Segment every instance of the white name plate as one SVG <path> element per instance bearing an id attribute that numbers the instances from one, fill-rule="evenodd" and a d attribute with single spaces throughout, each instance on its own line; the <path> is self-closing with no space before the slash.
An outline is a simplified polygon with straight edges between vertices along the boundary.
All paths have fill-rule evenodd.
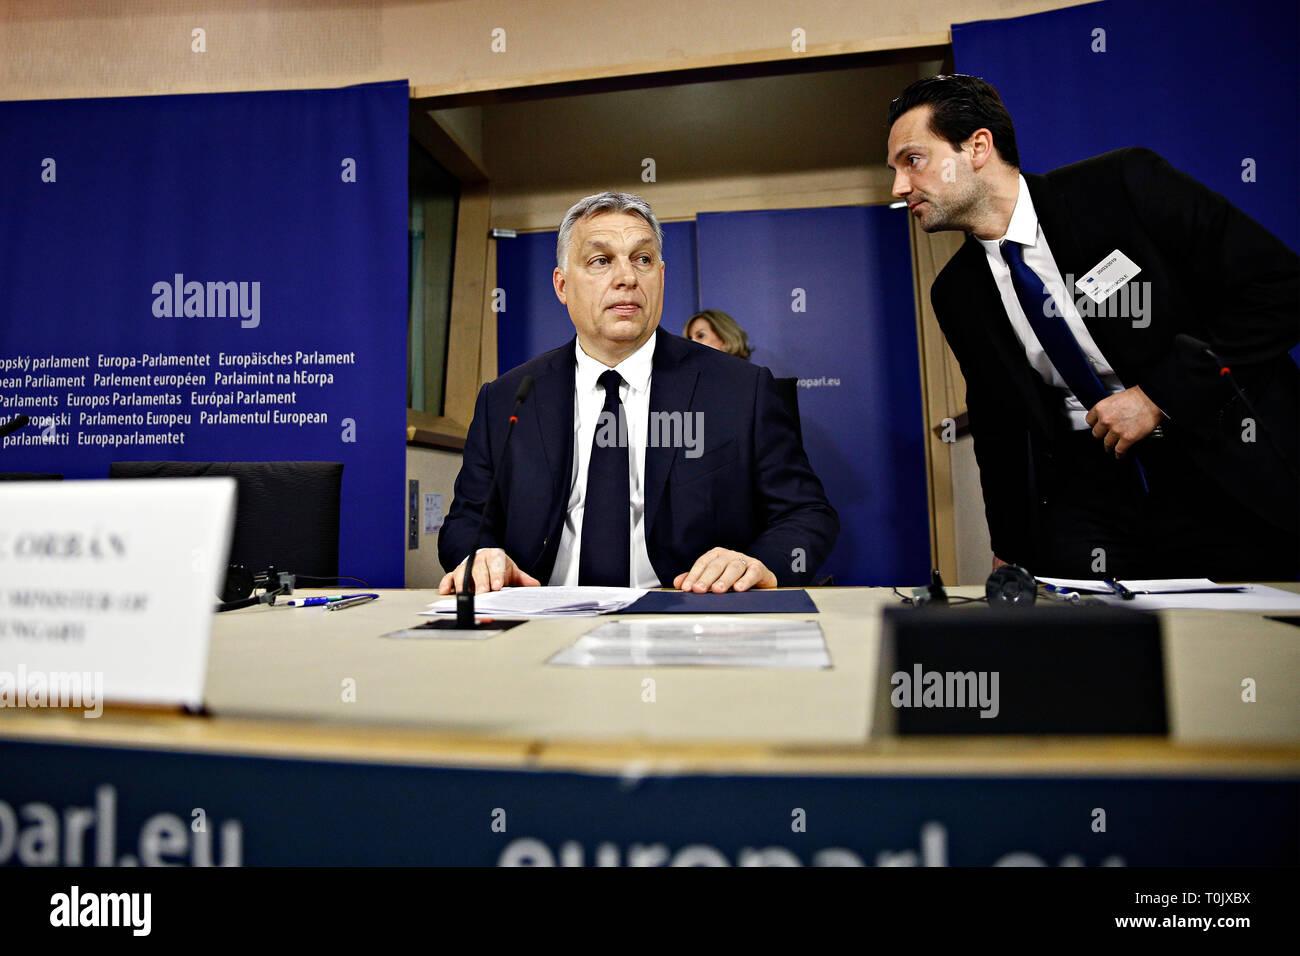
<path id="1" fill-rule="evenodd" d="M 0 719 L 9 707 L 75 707 L 97 717 L 103 701 L 198 706 L 202 701 L 211 623 L 228 556 L 236 488 L 232 477 L 207 478 L 34 482 L 0 482 Z"/>

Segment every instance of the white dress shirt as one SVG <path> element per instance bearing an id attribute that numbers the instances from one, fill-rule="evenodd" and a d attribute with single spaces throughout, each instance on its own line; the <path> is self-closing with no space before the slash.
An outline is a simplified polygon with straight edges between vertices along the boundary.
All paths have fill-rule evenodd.
<path id="1" fill-rule="evenodd" d="M 606 394 L 598 379 L 609 367 L 585 354 L 580 344 L 575 342 L 577 365 L 575 374 L 573 467 L 565 519 L 554 567 L 548 583 L 553 586 L 578 584 L 583 522 L 590 456 L 599 417 L 606 400 Z M 644 480 L 652 364 L 657 335 L 652 334 L 646 344 L 613 368 L 624 378 L 619 390 L 626 424 L 629 459 L 630 525 L 631 529 L 630 586 L 657 588 L 661 583 L 650 562 L 645 536 L 644 513 Z"/>
<path id="2" fill-rule="evenodd" d="M 1003 241 L 1015 241 L 1023 246 L 1023 260 L 1051 292 L 1080 348 L 1108 392 L 1114 394 L 1126 388 L 1096 344 L 1074 304 L 1072 290 L 1067 289 L 1038 220 L 1025 179 L 1021 174 L 1017 201 L 1005 235 L 995 240 L 976 239 L 984 246 L 987 260 L 1011 324 L 1023 346 L 1030 364 L 1045 382 L 1061 390 L 1066 411 L 1075 430 L 1087 429 L 1086 416 L 1088 411 L 1071 391 L 1044 351 L 1025 315 L 1012 283 L 1010 270 L 1001 253 L 1000 246 Z"/>

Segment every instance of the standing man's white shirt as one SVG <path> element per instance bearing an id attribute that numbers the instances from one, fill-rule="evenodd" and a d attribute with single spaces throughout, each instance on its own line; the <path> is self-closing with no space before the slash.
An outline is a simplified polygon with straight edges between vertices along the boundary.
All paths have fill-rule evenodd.
<path id="1" fill-rule="evenodd" d="M 598 420 L 606 400 L 605 391 L 598 380 L 608 367 L 587 355 L 579 343 L 575 342 L 577 365 L 575 373 L 573 468 L 564 524 L 554 567 L 548 583 L 552 586 L 574 586 L 578 584 L 580 555 L 589 463 Z M 614 367 L 623 379 L 620 394 L 626 426 L 629 461 L 630 524 L 631 528 L 630 586 L 656 588 L 662 586 L 649 558 L 644 525 L 644 485 L 650 391 L 656 335 L 652 335 L 638 350 Z"/>
<path id="2" fill-rule="evenodd" d="M 1124 386 L 1096 344 L 1075 306 L 1071 290 L 1067 289 L 1038 220 L 1024 176 L 1020 174 L 1018 198 L 1005 234 L 1001 239 L 991 240 L 977 239 L 985 249 L 986 257 L 1011 324 L 1023 346 L 1030 364 L 1047 383 L 1064 391 L 1066 410 L 1074 430 L 1089 429 L 1085 418 L 1088 412 L 1069 388 L 1046 354 L 1025 315 L 1011 279 L 1010 271 L 999 248 L 1004 240 L 1020 243 L 1023 248 L 1023 260 L 1051 292 L 1080 348 L 1108 392 L 1114 394 L 1124 390 Z"/>

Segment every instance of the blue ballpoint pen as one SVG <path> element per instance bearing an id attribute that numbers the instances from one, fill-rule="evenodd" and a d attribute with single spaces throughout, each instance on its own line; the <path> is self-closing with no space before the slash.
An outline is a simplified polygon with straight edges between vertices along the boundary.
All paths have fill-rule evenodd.
<path id="1" fill-rule="evenodd" d="M 1080 600 L 1080 596 L 1078 592 L 1072 591 L 1049 584 L 1044 584 L 1045 591 L 1048 595 L 1073 604 L 1077 604 Z"/>
<path id="2" fill-rule="evenodd" d="M 284 602 L 286 605 L 298 607 L 320 606 L 359 597 L 378 598 L 378 594 L 362 594 L 358 593 L 333 596 L 323 596 L 294 599 Z"/>

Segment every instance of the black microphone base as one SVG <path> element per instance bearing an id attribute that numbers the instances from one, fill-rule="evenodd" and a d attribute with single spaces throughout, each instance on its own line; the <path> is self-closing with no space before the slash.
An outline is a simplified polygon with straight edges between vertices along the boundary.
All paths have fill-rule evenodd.
<path id="1" fill-rule="evenodd" d="M 476 631 L 501 631 L 510 629 L 524 623 L 526 620 L 477 620 L 471 624 L 465 625 L 455 619 L 441 619 L 434 621 L 426 622 L 413 629 Z"/>

